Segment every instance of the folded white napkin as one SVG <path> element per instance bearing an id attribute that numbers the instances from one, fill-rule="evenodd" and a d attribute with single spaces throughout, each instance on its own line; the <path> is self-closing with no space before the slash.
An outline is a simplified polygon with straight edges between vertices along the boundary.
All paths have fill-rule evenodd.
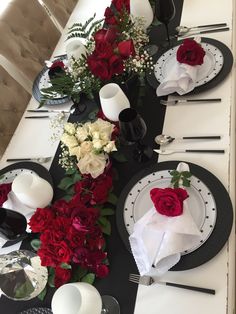
<path id="1" fill-rule="evenodd" d="M 180 95 L 183 95 L 193 90 L 195 87 L 199 65 L 193 66 L 176 61 L 175 65 L 158 87 L 156 91 L 157 95 L 158 96 L 162 96 L 171 94 L 175 92 L 176 92 Z"/>
<path id="2" fill-rule="evenodd" d="M 159 214 L 153 206 L 144 216 L 135 223 L 133 232 L 129 238 L 132 252 L 141 276 L 142 275 L 146 275 L 152 268 L 153 264 L 155 267 L 155 275 L 161 275 L 168 271 L 172 267 L 180 261 L 181 253 L 184 251 L 190 249 L 199 242 L 200 237 L 200 233 L 192 217 L 187 204 L 188 200 L 187 198 L 183 204 L 183 214 L 175 217 L 169 217 Z M 188 165 L 184 163 L 180 163 L 177 168 L 178 171 L 189 171 Z"/>

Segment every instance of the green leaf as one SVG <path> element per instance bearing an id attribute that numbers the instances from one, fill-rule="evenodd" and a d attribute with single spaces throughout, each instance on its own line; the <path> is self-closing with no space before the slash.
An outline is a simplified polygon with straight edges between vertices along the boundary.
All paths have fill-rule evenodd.
<path id="1" fill-rule="evenodd" d="M 78 170 L 74 168 L 71 168 L 67 170 L 66 173 L 67 175 L 71 175 L 77 172 Z"/>
<path id="2" fill-rule="evenodd" d="M 51 267 L 49 269 L 48 281 L 48 285 L 53 288 L 55 287 L 54 281 L 55 277 L 55 269 Z"/>
<path id="3" fill-rule="evenodd" d="M 79 266 L 73 271 L 72 280 L 70 281 L 75 282 L 80 281 L 82 277 L 84 277 L 87 273 L 88 271 L 85 269 Z"/>
<path id="4" fill-rule="evenodd" d="M 30 243 L 32 247 L 35 251 L 39 251 L 37 250 L 39 249 L 41 245 L 41 241 L 38 239 L 33 239 Z"/>
<path id="5" fill-rule="evenodd" d="M 62 269 L 71 269 L 72 268 L 70 264 L 65 263 L 61 263 L 60 266 Z"/>
<path id="6" fill-rule="evenodd" d="M 72 199 L 72 195 L 64 195 L 62 199 L 63 199 L 68 202 L 69 201 Z"/>
<path id="7" fill-rule="evenodd" d="M 88 273 L 88 274 L 84 276 L 81 280 L 83 282 L 90 283 L 88 284 L 93 284 L 95 279 L 95 274 L 91 273 Z"/>
<path id="8" fill-rule="evenodd" d="M 185 171 L 181 172 L 181 175 L 185 177 L 185 178 L 189 178 L 193 175 L 188 171 Z"/>
<path id="9" fill-rule="evenodd" d="M 179 174 L 180 173 L 176 170 L 173 170 L 169 173 L 173 176 L 178 176 Z"/>
<path id="10" fill-rule="evenodd" d="M 182 180 L 183 186 L 188 187 L 190 187 L 190 180 L 187 179 L 183 177 Z"/>
<path id="11" fill-rule="evenodd" d="M 103 233 L 109 235 L 111 234 L 111 226 L 110 222 L 106 217 L 102 216 L 103 217 L 99 217 L 98 221 L 101 227 Z"/>
<path id="12" fill-rule="evenodd" d="M 100 212 L 101 214 L 101 216 L 107 216 L 114 215 L 114 210 L 111 208 L 102 208 Z"/>
<path id="13" fill-rule="evenodd" d="M 46 295 L 47 291 L 47 286 L 45 286 L 45 287 L 40 293 L 38 296 L 38 298 L 42 301 L 43 301 Z"/>
<path id="14" fill-rule="evenodd" d="M 127 162 L 127 157 L 126 159 L 125 155 L 118 151 L 114 151 L 116 152 L 112 152 L 111 156 L 117 161 L 120 162 Z"/>
<path id="15" fill-rule="evenodd" d="M 58 186 L 58 188 L 63 189 L 61 190 L 66 190 L 74 184 L 74 180 L 70 177 L 66 177 L 62 179 Z"/>
<path id="16" fill-rule="evenodd" d="M 117 196 L 114 194 L 110 192 L 108 198 L 108 202 L 114 205 L 116 205 L 116 204 L 118 200 Z"/>
<path id="17" fill-rule="evenodd" d="M 81 180 L 81 174 L 78 172 L 76 172 L 73 176 L 73 183 L 77 183 L 76 182 Z"/>

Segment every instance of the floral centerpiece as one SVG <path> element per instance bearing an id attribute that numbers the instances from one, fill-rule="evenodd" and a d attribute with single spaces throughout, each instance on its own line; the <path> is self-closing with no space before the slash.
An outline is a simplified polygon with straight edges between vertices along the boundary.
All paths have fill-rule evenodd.
<path id="1" fill-rule="evenodd" d="M 152 59 L 144 48 L 149 39 L 144 29 L 144 22 L 142 18 L 135 18 L 130 16 L 130 7 L 129 0 L 112 0 L 111 7 L 106 8 L 103 20 L 95 21 L 95 16 L 90 19 L 83 25 L 79 23 L 74 24 L 69 30 L 68 39 L 76 37 L 85 39 L 85 52 L 78 57 L 72 57 L 67 64 L 60 64 L 56 61 L 61 70 L 55 71 L 55 66 L 53 65 L 54 69 L 54 73 L 57 73 L 57 77 L 52 79 L 52 86 L 42 90 L 43 94 L 43 101 L 52 97 L 56 92 L 62 95 L 67 95 L 78 101 L 82 92 L 92 98 L 94 93 L 98 92 L 103 85 L 111 81 L 119 84 L 125 81 L 134 75 L 138 75 L 141 81 L 145 76 L 146 70 L 152 68 Z"/>

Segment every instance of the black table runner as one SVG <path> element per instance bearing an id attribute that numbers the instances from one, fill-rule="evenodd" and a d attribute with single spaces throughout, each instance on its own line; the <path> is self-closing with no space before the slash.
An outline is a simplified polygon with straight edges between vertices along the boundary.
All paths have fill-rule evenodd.
<path id="1" fill-rule="evenodd" d="M 105 278 L 96 280 L 95 285 L 102 295 L 112 295 L 118 300 L 121 310 L 121 314 L 130 314 L 134 313 L 135 302 L 138 285 L 129 282 L 128 277 L 130 273 L 138 273 L 136 265 L 132 256 L 127 250 L 120 237 L 117 229 L 115 215 L 110 218 L 112 234 L 106 238 L 108 257 L 110 265 L 110 274 Z M 138 106 L 136 96 L 138 91 L 134 88 L 131 94 L 131 107 L 135 107 L 144 119 L 147 125 L 147 133 L 144 139 L 145 144 L 149 144 L 153 148 L 157 147 L 154 141 L 154 137 L 162 132 L 165 115 L 165 106 L 160 105 L 160 99 L 156 97 L 156 92 L 147 83 L 145 91 L 146 93 L 142 100 L 142 104 Z M 113 160 L 113 166 L 118 175 L 118 180 L 114 180 L 114 192 L 118 197 L 122 189 L 132 176 L 142 169 L 149 166 L 157 161 L 158 155 L 154 153 L 152 159 L 146 163 L 138 163 L 133 160 L 132 155 L 133 146 L 126 146 L 121 148 L 121 151 L 125 156 L 128 161 L 123 163 Z M 0 298 L 0 313 L 16 314 L 23 310 L 35 307 L 51 307 L 51 299 L 55 289 L 49 289 L 43 302 L 36 298 L 29 301 L 13 301 L 3 296 Z M 55 199 L 61 198 L 60 191 L 56 187 L 60 181 L 64 174 L 63 170 L 58 164 L 60 149 L 58 149 L 50 169 L 50 172 L 53 178 L 55 189 Z M 156 27 L 153 27 L 150 33 L 150 39 L 151 43 L 160 44 L 165 40 L 166 34 L 164 25 L 160 25 Z M 170 33 L 174 33 L 175 27 L 180 24 L 183 2 L 183 0 L 174 0 L 176 8 L 176 14 L 174 18 L 170 23 Z M 91 102 L 87 101 L 87 111 L 79 117 L 84 120 L 91 109 L 95 105 Z M 30 249 L 29 241 L 25 240 L 22 244 L 21 249 Z M 70 121 L 75 121 L 75 117 L 70 116 Z"/>

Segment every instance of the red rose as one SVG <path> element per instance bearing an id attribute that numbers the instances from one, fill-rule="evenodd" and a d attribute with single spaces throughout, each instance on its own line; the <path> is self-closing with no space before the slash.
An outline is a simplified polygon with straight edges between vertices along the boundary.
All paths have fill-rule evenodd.
<path id="1" fill-rule="evenodd" d="M 71 250 L 68 245 L 65 241 L 62 241 L 57 243 L 53 243 L 49 242 L 41 247 L 40 248 L 37 252 L 41 260 L 42 267 L 43 266 L 49 266 L 54 267 L 59 265 L 62 263 L 69 263 L 71 259 L 72 254 Z"/>
<path id="2" fill-rule="evenodd" d="M 58 68 L 64 69 L 65 67 L 64 63 L 62 61 L 58 60 L 54 62 L 53 63 L 50 68 L 51 69 L 55 68 L 56 67 L 60 67 Z"/>
<path id="3" fill-rule="evenodd" d="M 66 240 L 67 239 L 69 243 L 71 248 L 75 248 L 83 246 L 83 245 L 85 241 L 85 233 L 77 231 L 72 225 L 68 232 L 66 236 Z"/>
<path id="4" fill-rule="evenodd" d="M 103 278 L 107 276 L 109 274 L 109 270 L 107 266 L 108 265 L 101 264 L 103 265 L 98 265 L 96 269 L 96 274 L 99 278 Z"/>
<path id="5" fill-rule="evenodd" d="M 7 200 L 8 196 L 8 194 L 11 190 L 11 185 L 13 184 L 9 183 L 5 183 L 7 184 L 1 184 L 0 187 L 0 205 L 1 207 L 6 200 Z"/>
<path id="6" fill-rule="evenodd" d="M 133 42 L 133 40 L 131 39 L 124 41 L 118 43 L 118 49 L 119 53 L 121 56 L 121 57 L 125 59 L 135 55 L 135 50 Z"/>
<path id="7" fill-rule="evenodd" d="M 42 246 L 45 245 L 47 245 L 47 243 L 52 243 L 52 244 L 60 242 L 65 239 L 65 233 L 60 231 L 61 230 L 55 230 L 47 229 L 49 230 L 45 230 L 40 236 L 40 240 L 42 244 Z"/>
<path id="8" fill-rule="evenodd" d="M 87 60 L 88 66 L 90 70 L 94 75 L 102 80 L 109 80 L 111 77 L 111 75 L 109 71 L 107 62 L 103 61 L 105 60 L 100 60 L 100 59 L 96 57 L 93 54 L 87 58 Z"/>
<path id="9" fill-rule="evenodd" d="M 188 196 L 186 190 L 179 188 L 171 189 L 173 188 L 165 188 L 163 189 L 159 188 L 155 188 L 150 191 L 150 195 L 156 209 L 160 214 L 168 216 L 178 216 L 182 214 L 183 212 L 183 202 Z"/>
<path id="10" fill-rule="evenodd" d="M 103 42 L 114 43 L 118 35 L 117 29 L 114 27 L 110 27 L 107 29 L 101 29 L 96 32 L 94 36 L 95 43 Z"/>
<path id="11" fill-rule="evenodd" d="M 189 39 L 185 39 L 178 49 L 177 52 L 177 61 L 181 63 L 187 64 L 192 66 L 199 65 L 203 64 L 203 60 L 205 55 L 205 52 L 201 45 L 196 42 L 195 40 Z"/>
<path id="12" fill-rule="evenodd" d="M 110 7 L 107 7 L 104 14 L 105 18 L 105 23 L 109 25 L 116 25 L 117 23 L 116 17 L 115 16 L 113 12 Z"/>
<path id="13" fill-rule="evenodd" d="M 55 276 L 54 283 L 56 288 L 58 288 L 69 281 L 71 277 L 71 270 L 69 269 L 64 269 L 59 266 L 57 268 L 56 266 L 55 272 Z"/>
<path id="14" fill-rule="evenodd" d="M 29 225 L 33 233 L 34 232 L 42 232 L 46 229 L 51 226 L 52 221 L 55 217 L 54 211 L 49 208 L 37 208 L 37 209 L 33 216 L 30 218 Z"/>
<path id="15" fill-rule="evenodd" d="M 72 209 L 71 209 L 66 201 L 61 199 L 61 200 L 56 201 L 52 206 L 52 209 L 56 211 L 58 214 L 69 217 L 71 216 Z"/>
<path id="16" fill-rule="evenodd" d="M 96 56 L 102 59 L 109 59 L 113 54 L 113 48 L 109 42 L 105 41 L 99 41 L 98 43 L 97 41 L 95 48 L 95 52 Z"/>
<path id="17" fill-rule="evenodd" d="M 120 12 L 121 11 L 124 9 L 126 9 L 129 14 L 130 12 L 130 0 L 112 0 L 112 4 L 115 6 L 116 10 Z"/>
<path id="18" fill-rule="evenodd" d="M 115 74 L 122 74 L 124 70 L 124 66 L 122 58 L 118 57 L 120 56 L 114 55 L 109 59 L 110 72 L 111 76 Z"/>

